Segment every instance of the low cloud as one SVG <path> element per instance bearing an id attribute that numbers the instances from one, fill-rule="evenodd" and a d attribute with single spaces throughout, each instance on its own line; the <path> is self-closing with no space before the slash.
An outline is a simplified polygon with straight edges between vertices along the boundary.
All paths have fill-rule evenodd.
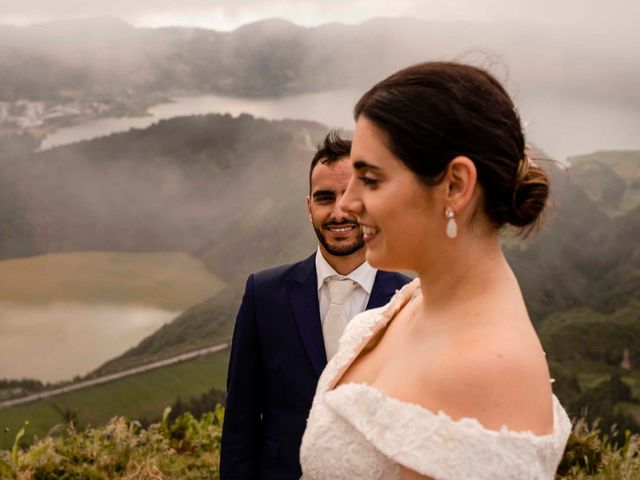
<path id="1" fill-rule="evenodd" d="M 353 23 L 380 16 L 404 16 L 434 20 L 455 21 L 512 21 L 580 26 L 587 28 L 601 27 L 631 30 L 636 19 L 640 17 L 640 3 L 623 0 L 612 0 L 605 2 L 594 0 L 567 0 L 560 2 L 556 0 L 542 0 L 534 2 L 527 0 L 500 0 L 445 2 L 433 0 L 401 0 L 391 3 L 381 0 L 320 0 L 300 2 L 296 0 L 220 0 L 213 2 L 206 0 L 134 0 L 93 0 L 89 2 L 84 0 L 25 0 L 19 3 L 12 0 L 1 0 L 0 5 L 0 23 L 26 24 L 61 18 L 70 18 L 107 15 L 120 17 L 135 25 L 149 26 L 172 25 L 191 25 L 226 30 L 235 28 L 245 23 L 271 17 L 282 17 L 303 25 L 315 25 L 335 21 Z"/>

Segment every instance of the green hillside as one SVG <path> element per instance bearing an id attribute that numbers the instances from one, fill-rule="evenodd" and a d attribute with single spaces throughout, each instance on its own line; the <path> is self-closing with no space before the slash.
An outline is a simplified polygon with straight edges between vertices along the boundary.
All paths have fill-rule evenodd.
<path id="1" fill-rule="evenodd" d="M 577 308 L 552 315 L 544 321 L 539 329 L 540 337 L 550 358 L 575 371 L 588 370 L 617 372 L 621 365 L 626 351 L 629 363 L 628 373 L 640 379 L 640 299 L 634 299 L 626 306 L 610 315 L 606 315 L 586 308 Z"/>
<path id="2" fill-rule="evenodd" d="M 230 342 L 236 313 L 239 306 L 242 290 L 239 285 L 231 284 L 210 299 L 186 311 L 145 339 L 136 346 L 118 357 L 109 361 L 93 372 L 91 376 L 108 374 L 182 353 L 217 344 Z"/>
<path id="3" fill-rule="evenodd" d="M 112 382 L 57 396 L 50 399 L 12 408 L 0 410 L 0 445 L 0 449 L 10 448 L 16 433 L 27 419 L 31 425 L 26 440 L 30 441 L 33 435 L 42 438 L 55 425 L 74 419 L 78 427 L 103 425 L 114 416 L 122 416 L 143 421 L 152 421 L 158 419 L 165 407 L 173 405 L 179 397 L 184 400 L 199 396 L 214 388 L 225 389 L 228 360 L 228 351 L 210 355 L 117 380 Z"/>
<path id="4" fill-rule="evenodd" d="M 233 118 L 227 114 L 175 118 L 160 122 L 144 130 L 136 130 L 46 151 L 23 158 L 0 162 L 0 231 L 11 233 L 0 236 L 0 260 L 49 253 L 89 251 L 138 252 L 185 252 L 206 260 L 208 267 L 212 265 L 210 250 L 218 251 L 214 272 L 226 280 L 235 273 L 230 266 L 245 260 L 232 251 L 233 243 L 247 234 L 247 220 L 263 226 L 261 244 L 270 248 L 249 253 L 271 259 L 275 251 L 281 258 L 285 242 L 295 240 L 288 233 L 305 231 L 305 178 L 314 147 L 326 133 L 326 127 L 312 122 L 259 120 L 247 115 Z M 280 231 L 283 213 L 291 224 L 285 233 Z M 230 242 L 229 249 L 215 250 Z"/>
<path id="5" fill-rule="evenodd" d="M 571 170 L 573 180 L 580 184 L 589 198 L 600 204 L 602 209 L 611 216 L 624 215 L 640 206 L 640 152 L 628 151 L 609 151 L 607 152 L 598 152 L 588 155 L 572 157 L 568 159 L 572 166 Z"/>
<path id="6" fill-rule="evenodd" d="M 640 290 L 640 245 L 637 240 L 640 236 L 640 206 L 634 206 L 625 200 L 623 209 L 621 199 L 640 195 L 640 174 L 635 167 L 640 161 L 638 152 L 602 152 L 588 156 L 572 158 L 572 165 L 566 172 L 551 166 L 553 204 L 540 232 L 523 248 L 508 248 L 506 253 L 520 281 L 534 321 L 539 322 L 552 314 L 583 306 L 608 314 L 627 305 L 629 300 L 638 297 Z M 598 196 L 594 193 L 605 189 L 616 190 L 621 196 L 606 195 Z M 618 170 L 629 176 L 619 176 Z M 597 174 L 584 174 L 595 170 Z"/>

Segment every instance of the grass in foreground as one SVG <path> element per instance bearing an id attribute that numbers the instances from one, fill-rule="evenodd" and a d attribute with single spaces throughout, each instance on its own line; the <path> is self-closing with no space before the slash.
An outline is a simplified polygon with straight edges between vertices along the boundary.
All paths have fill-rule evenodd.
<path id="1" fill-rule="evenodd" d="M 221 433 L 224 411 L 220 405 L 214 411 L 204 414 L 198 421 L 189 412 L 179 416 L 172 423 L 169 419 L 170 409 L 165 409 L 162 421 L 143 429 L 138 421 L 129 422 L 121 417 L 116 417 L 104 427 L 77 432 L 71 426 L 66 435 L 45 438 L 24 451 L 18 447 L 24 429 L 19 432 L 11 450 L 0 451 L 0 478 L 15 480 L 63 479 L 68 480 L 215 480 L 219 478 L 219 460 Z M 557 480 L 630 480 L 640 478 L 640 436 L 627 434 L 623 446 L 614 445 L 595 425 L 590 426 L 583 420 L 578 420 L 575 424 L 556 477 Z"/>
<path id="2" fill-rule="evenodd" d="M 59 479 L 72 480 L 98 480 L 115 479 L 138 480 L 208 480 L 219 477 L 218 472 L 219 455 L 223 407 L 217 407 L 214 412 L 205 414 L 199 421 L 187 412 L 171 422 L 167 419 L 171 409 L 166 409 L 162 421 L 145 429 L 137 422 L 128 422 L 122 417 L 115 417 L 104 427 L 77 432 L 71 426 L 66 435 L 45 438 L 27 450 L 20 450 L 17 446 L 24 429 L 19 432 L 11 451 L 0 451 L 0 478 L 22 480 Z"/>
<path id="3" fill-rule="evenodd" d="M 580 419 L 575 423 L 556 477 L 557 480 L 632 480 L 640 478 L 640 435 L 625 432 L 625 442 L 621 445 L 614 443 L 609 439 L 616 434 L 612 430 L 611 435 L 604 434 L 599 430 L 597 422 L 590 427 L 584 419 Z"/>

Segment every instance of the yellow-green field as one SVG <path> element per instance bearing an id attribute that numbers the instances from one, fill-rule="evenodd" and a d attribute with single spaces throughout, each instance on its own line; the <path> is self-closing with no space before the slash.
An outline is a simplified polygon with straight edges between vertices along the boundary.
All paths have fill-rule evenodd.
<path id="1" fill-rule="evenodd" d="M 0 449 L 11 448 L 16 432 L 28 419 L 30 423 L 26 437 L 29 441 L 35 434 L 41 439 L 54 426 L 62 422 L 65 411 L 76 413 L 80 425 L 102 425 L 114 416 L 121 415 L 133 419 L 143 419 L 152 420 L 161 417 L 164 408 L 173 404 L 179 396 L 182 400 L 200 396 L 212 388 L 225 389 L 228 360 L 228 350 L 170 366 L 125 378 L 105 384 L 69 393 L 23 406 L 0 410 Z"/>
<path id="2" fill-rule="evenodd" d="M 208 270 L 200 260 L 183 253 L 131 253 L 95 252 L 75 252 L 47 255 L 29 258 L 0 261 L 0 302 L 28 305 L 58 302 L 69 302 L 111 304 L 138 304 L 154 306 L 169 310 L 185 310 L 215 295 L 225 284 Z"/>

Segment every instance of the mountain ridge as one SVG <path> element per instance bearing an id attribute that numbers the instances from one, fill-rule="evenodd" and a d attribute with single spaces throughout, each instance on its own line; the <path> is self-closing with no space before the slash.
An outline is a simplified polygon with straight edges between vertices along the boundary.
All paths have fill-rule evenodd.
<path id="1" fill-rule="evenodd" d="M 554 89 L 588 97 L 618 98 L 626 104 L 640 105 L 640 96 L 634 86 L 640 67 L 629 62 L 630 50 L 623 43 L 616 50 L 592 49 L 589 63 L 579 58 L 592 33 L 540 26 L 534 23 L 525 27 L 502 22 L 492 24 L 481 22 L 455 23 L 403 18 L 376 18 L 354 25 L 332 23 L 305 28 L 283 19 L 269 19 L 242 26 L 229 32 L 187 27 L 137 28 L 117 19 L 104 18 L 62 21 L 36 26 L 5 29 L 0 47 L 0 65 L 9 73 L 0 79 L 0 89 L 7 99 L 63 99 L 66 91 L 76 91 L 74 98 L 97 96 L 104 98 L 177 90 L 199 93 L 237 94 L 263 97 L 354 86 L 363 87 L 405 65 L 430 59 L 453 59 L 480 47 L 490 68 L 496 55 L 510 66 L 511 75 L 524 90 Z M 523 49 L 536 57 L 535 64 L 520 54 Z M 58 36 L 39 36 L 49 29 L 59 31 Z M 566 52 L 573 52 L 571 66 L 567 67 Z M 596 68 L 605 60 L 610 69 Z M 16 65 L 24 66 L 16 72 L 9 68 Z M 74 75 L 64 75 L 70 67 Z M 110 39 L 105 31 L 114 31 Z M 465 25 L 461 29 L 451 25 Z"/>

